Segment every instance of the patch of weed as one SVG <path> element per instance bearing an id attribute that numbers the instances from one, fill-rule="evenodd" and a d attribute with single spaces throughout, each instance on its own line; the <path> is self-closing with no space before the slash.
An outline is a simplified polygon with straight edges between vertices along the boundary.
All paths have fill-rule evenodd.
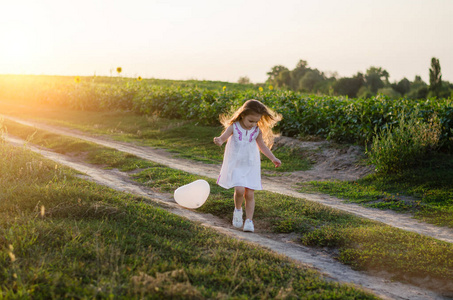
<path id="1" fill-rule="evenodd" d="M 436 225 L 445 226 L 453 228 L 453 159 L 452 155 L 435 154 L 416 167 L 397 174 L 373 174 L 356 181 L 343 182 L 339 181 L 309 182 L 300 185 L 300 191 L 319 192 L 330 194 L 357 203 L 362 203 L 367 206 L 398 211 L 409 211 L 422 220 Z"/>

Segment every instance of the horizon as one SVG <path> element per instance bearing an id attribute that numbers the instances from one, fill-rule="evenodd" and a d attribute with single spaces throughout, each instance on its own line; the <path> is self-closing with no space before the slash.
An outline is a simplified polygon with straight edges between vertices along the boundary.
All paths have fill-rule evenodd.
<path id="1" fill-rule="evenodd" d="M 254 83 L 264 83 L 272 66 L 281 65 L 293 70 L 299 60 L 306 60 L 309 67 L 328 74 L 337 73 L 339 77 L 350 77 L 373 66 L 383 68 L 390 74 L 389 81 L 394 82 L 406 78 L 412 82 L 416 75 L 429 83 L 429 71 L 432 57 L 439 58 L 443 81 L 453 81 L 453 39 L 447 39 L 449 29 L 453 27 L 453 2 L 444 0 L 398 1 L 346 0 L 339 3 L 333 0 L 323 0 L 319 2 L 288 0 L 276 5 L 270 1 L 234 1 L 213 3 L 208 1 L 131 1 L 127 3 L 103 0 L 94 1 L 80 0 L 77 4 L 53 0 L 35 1 L 27 0 L 20 3 L 5 3 L 0 16 L 0 74 L 66 76 L 115 76 L 117 67 L 123 68 L 122 77 L 170 80 L 200 80 L 234 82 L 245 75 Z"/>

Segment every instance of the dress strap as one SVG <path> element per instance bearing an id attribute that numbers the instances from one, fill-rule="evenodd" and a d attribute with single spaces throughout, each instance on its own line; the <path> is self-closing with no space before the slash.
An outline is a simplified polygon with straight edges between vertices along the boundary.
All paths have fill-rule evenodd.
<path id="1" fill-rule="evenodd" d="M 241 140 L 242 142 L 242 133 L 240 129 L 238 128 L 237 123 L 234 123 L 234 125 L 239 137 L 238 136 L 240 142 Z"/>
<path id="2" fill-rule="evenodd" d="M 257 125 L 255 128 L 255 129 L 250 136 L 249 141 L 250 142 L 252 142 L 254 136 L 257 132 L 259 128 L 258 127 Z"/>

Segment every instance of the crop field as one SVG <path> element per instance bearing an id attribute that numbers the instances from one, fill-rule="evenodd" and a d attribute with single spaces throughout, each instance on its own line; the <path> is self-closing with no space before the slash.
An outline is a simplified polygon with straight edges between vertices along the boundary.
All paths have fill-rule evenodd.
<path id="1" fill-rule="evenodd" d="M 240 106 L 247 99 L 258 99 L 283 115 L 283 119 L 278 125 L 278 131 L 287 136 L 303 137 L 309 135 L 314 135 L 338 141 L 364 144 L 371 141 L 374 135 L 384 129 L 396 125 L 399 121 L 402 115 L 408 115 L 415 111 L 420 121 L 426 121 L 433 117 L 437 117 L 441 128 L 439 147 L 445 151 L 453 152 L 453 99 L 423 99 L 419 100 L 397 99 L 389 99 L 379 96 L 367 99 L 349 99 L 345 97 L 336 97 L 308 95 L 282 90 L 274 90 L 272 86 L 261 86 L 234 84 L 221 82 L 150 80 L 141 80 L 117 77 L 79 77 L 13 76 L 1 75 L 0 80 L 0 96 L 4 99 L 15 100 L 24 103 L 39 103 L 40 105 L 53 107 L 57 106 L 86 111 L 99 111 L 126 110 L 148 115 L 156 115 L 163 118 L 187 120 L 192 120 L 209 125 L 218 125 L 218 116 Z"/>
<path id="2" fill-rule="evenodd" d="M 117 192 L 79 178 L 76 172 L 23 149 L 10 146 L 2 137 L 9 135 L 19 137 L 33 144 L 105 169 L 117 169 L 128 173 L 132 181 L 160 193 L 171 193 L 175 189 L 200 177 L 95 144 L 20 124 L 5 118 L 0 126 L 0 298 L 45 297 L 128 298 L 247 299 L 251 298 L 376 299 L 373 295 L 355 287 L 325 280 L 319 273 L 260 247 L 241 242 L 167 212 L 163 206 L 133 195 Z M 229 113 L 248 99 L 258 99 L 284 116 L 275 129 L 280 134 L 302 140 L 330 140 L 342 144 L 355 144 L 369 150 L 375 137 L 397 127 L 407 117 L 415 118 L 418 124 L 437 122 L 438 143 L 420 158 L 421 163 L 398 172 L 376 173 L 355 181 L 326 181 L 301 183 L 295 188 L 308 192 L 329 194 L 370 207 L 409 213 L 426 222 L 453 229 L 453 99 L 392 100 L 379 96 L 367 99 L 300 94 L 263 85 L 200 81 L 178 81 L 113 77 L 10 76 L 0 75 L 0 114 L 39 122 L 142 146 L 163 149 L 172 156 L 197 163 L 219 165 L 222 160 L 222 149 L 212 144 L 212 138 L 220 133 L 219 114 Z M 366 219 L 302 199 L 260 190 L 255 214 L 258 224 L 266 234 L 290 234 L 296 243 L 316 249 L 325 249 L 340 262 L 356 270 L 387 275 L 390 280 L 408 283 L 447 295 L 453 294 L 453 245 L 449 243 Z M 284 178 L 292 173 L 310 170 L 313 164 L 302 150 L 282 147 L 274 150 L 283 163 L 282 168 L 274 169 L 272 164 L 263 160 L 262 168 L 268 177 Z M 211 184 L 211 195 L 207 203 L 197 210 L 231 222 L 232 191 L 219 188 L 211 178 L 204 178 Z"/>

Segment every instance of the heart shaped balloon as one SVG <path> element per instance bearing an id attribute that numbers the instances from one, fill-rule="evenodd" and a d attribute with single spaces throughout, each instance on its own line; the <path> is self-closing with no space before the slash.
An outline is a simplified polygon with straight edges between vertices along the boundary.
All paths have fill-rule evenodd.
<path id="1" fill-rule="evenodd" d="M 180 205 L 184 207 L 193 209 L 198 208 L 203 205 L 206 201 L 210 193 L 210 187 L 208 182 L 204 180 L 196 180 L 196 181 L 180 187 L 175 190 L 174 194 L 174 198 L 176 202 Z"/>

